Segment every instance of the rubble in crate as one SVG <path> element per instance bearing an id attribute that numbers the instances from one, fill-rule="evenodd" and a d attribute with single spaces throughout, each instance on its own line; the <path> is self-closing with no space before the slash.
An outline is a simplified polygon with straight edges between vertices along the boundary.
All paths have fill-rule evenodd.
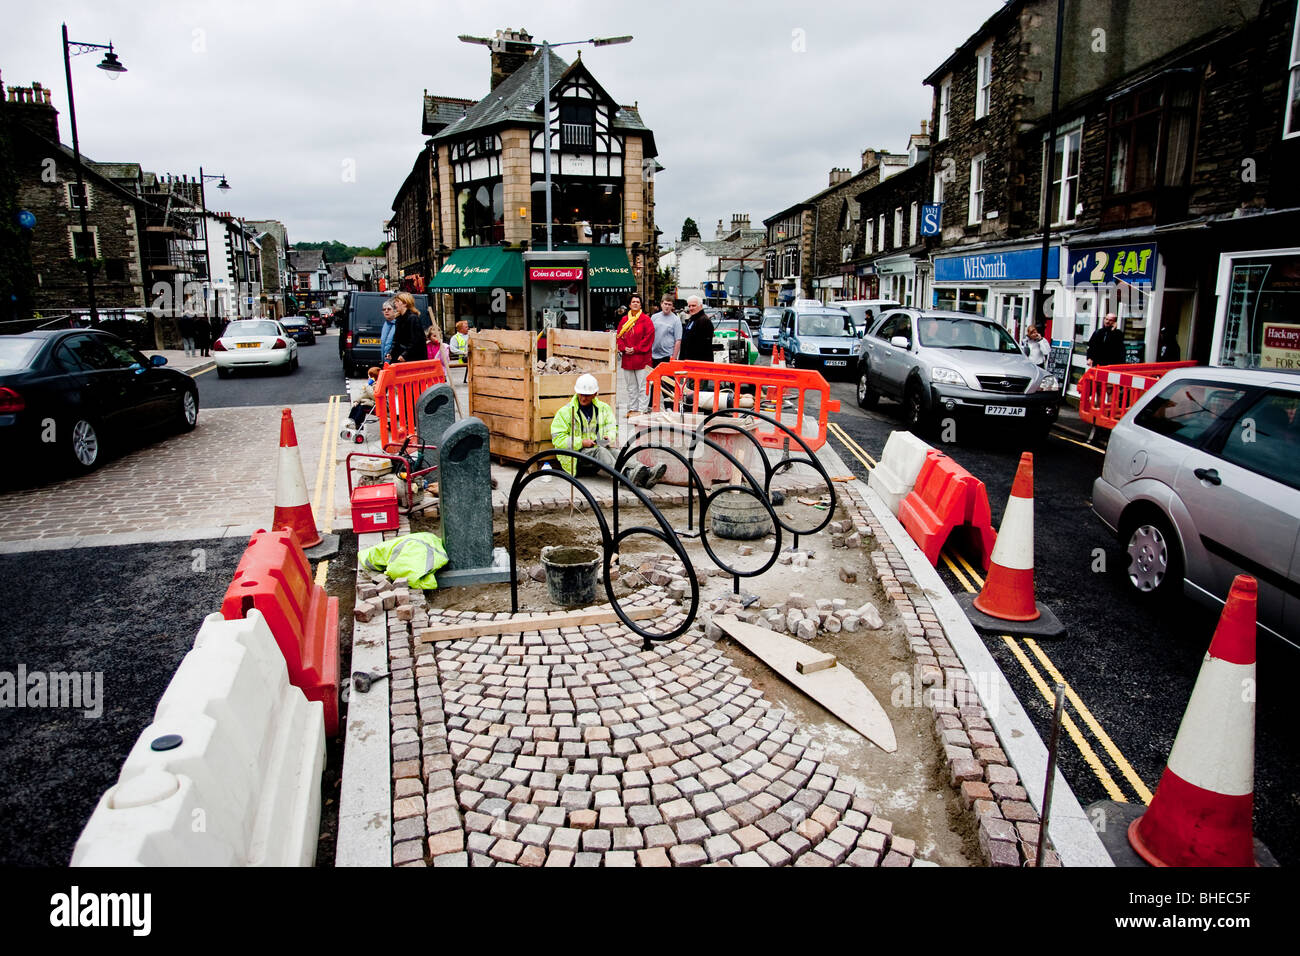
<path id="1" fill-rule="evenodd" d="M 549 358 L 545 361 L 540 361 L 535 363 L 536 372 L 540 374 L 568 374 L 584 372 L 588 370 L 575 360 L 560 358 Z"/>

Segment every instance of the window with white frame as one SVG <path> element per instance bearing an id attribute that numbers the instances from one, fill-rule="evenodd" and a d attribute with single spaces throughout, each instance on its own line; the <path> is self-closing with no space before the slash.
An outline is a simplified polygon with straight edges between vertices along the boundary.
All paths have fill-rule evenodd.
<path id="1" fill-rule="evenodd" d="M 949 114 L 951 99 L 951 89 L 952 79 L 950 75 L 941 81 L 938 93 L 938 115 L 937 140 L 944 140 L 949 135 Z"/>
<path id="2" fill-rule="evenodd" d="M 942 203 L 944 199 L 944 181 L 943 174 L 938 174 L 934 176 L 933 199 L 933 203 Z"/>
<path id="3" fill-rule="evenodd" d="M 993 45 L 991 40 L 977 51 L 976 66 L 977 73 L 976 78 L 975 119 L 980 119 L 988 115 L 991 105 L 992 59 Z"/>
<path id="4" fill-rule="evenodd" d="M 874 250 L 874 225 L 872 221 L 868 220 L 864 223 L 864 254 L 870 255 Z"/>
<path id="5" fill-rule="evenodd" d="M 83 233 L 79 226 L 69 226 L 71 256 L 75 259 L 99 259 L 99 252 L 97 227 L 93 226 L 89 227 L 88 233 Z"/>
<path id="6" fill-rule="evenodd" d="M 905 237 L 903 233 L 903 211 L 902 207 L 897 207 L 894 212 L 894 246 L 897 248 L 905 245 Z"/>
<path id="7" fill-rule="evenodd" d="M 881 213 L 877 218 L 876 234 L 877 238 L 877 252 L 883 252 L 886 247 L 886 241 L 885 218 Z"/>
<path id="8" fill-rule="evenodd" d="M 1054 150 L 1048 159 L 1049 187 L 1047 198 L 1047 210 L 1053 225 L 1072 223 L 1077 219 L 1080 205 L 1079 194 L 1081 143 L 1082 128 L 1079 126 L 1064 133 L 1057 137 Z"/>
<path id="9" fill-rule="evenodd" d="M 1300 136 L 1300 4 L 1298 2 L 1291 49 L 1289 68 L 1288 99 L 1285 114 L 1284 138 Z"/>
<path id="10" fill-rule="evenodd" d="M 978 224 L 984 216 L 984 199 L 985 185 L 984 181 L 985 153 L 972 158 L 970 165 L 970 182 L 968 220 L 968 224 Z"/>
<path id="11" fill-rule="evenodd" d="M 88 209 L 89 205 L 85 203 L 84 199 L 89 193 L 89 187 L 86 183 L 79 186 L 76 182 L 66 183 L 66 190 L 67 194 L 66 199 L 68 208 L 73 209 L 80 209 L 84 203 Z"/>
<path id="12" fill-rule="evenodd" d="M 909 234 L 915 243 L 919 235 L 918 231 L 919 205 L 917 202 L 913 201 L 910 206 L 910 225 Z"/>

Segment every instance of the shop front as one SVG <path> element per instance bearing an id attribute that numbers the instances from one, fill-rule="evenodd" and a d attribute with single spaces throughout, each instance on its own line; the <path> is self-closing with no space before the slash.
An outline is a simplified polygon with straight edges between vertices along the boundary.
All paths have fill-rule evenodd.
<path id="1" fill-rule="evenodd" d="M 1032 304 L 1038 289 L 1042 263 L 1041 246 L 1023 246 L 1016 248 L 957 256 L 936 256 L 933 260 L 933 308 L 971 313 L 994 318 L 1019 342 L 1023 340 L 1028 325 L 1032 320 Z M 1049 249 L 1045 292 L 1054 297 L 1060 290 L 1061 247 L 1057 245 Z M 888 289 L 882 277 L 882 295 Z"/>
<path id="2" fill-rule="evenodd" d="M 1071 385 L 1076 383 L 1086 367 L 1087 343 L 1106 315 L 1113 312 L 1118 318 L 1117 327 L 1123 332 L 1127 364 L 1155 360 L 1160 322 L 1155 292 L 1159 270 L 1159 257 L 1156 243 L 1131 243 L 1100 246 L 1070 246 L 1068 250 L 1067 294 L 1058 313 L 1065 323 L 1054 322 L 1052 332 L 1054 344 L 1066 338 L 1065 332 L 1072 329 L 1071 343 L 1073 347 Z M 1182 330 L 1182 341 L 1186 344 L 1188 331 Z M 1186 355 L 1185 344 L 1179 353 Z"/>
<path id="3" fill-rule="evenodd" d="M 918 260 L 910 255 L 876 259 L 874 264 L 879 277 L 879 298 L 897 302 L 906 306 L 918 306 L 925 302 L 924 293 L 924 279 L 926 272 L 923 264 L 918 270 Z"/>
<path id="4" fill-rule="evenodd" d="M 1226 253 L 1220 255 L 1216 289 L 1218 302 L 1213 334 L 1211 365 L 1300 371 L 1300 247 Z"/>
<path id="5" fill-rule="evenodd" d="M 429 285 L 429 291 L 450 297 L 451 325 L 464 320 L 473 329 L 524 328 L 524 313 L 522 305 L 523 279 L 523 265 L 519 252 L 499 247 L 462 247 L 454 251 Z"/>

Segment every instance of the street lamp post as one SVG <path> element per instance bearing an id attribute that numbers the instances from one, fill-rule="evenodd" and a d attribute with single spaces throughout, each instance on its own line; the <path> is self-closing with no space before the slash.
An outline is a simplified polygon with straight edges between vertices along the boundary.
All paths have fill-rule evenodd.
<path id="1" fill-rule="evenodd" d="M 549 60 L 550 50 L 555 47 L 577 45 L 589 43 L 596 46 L 627 44 L 634 38 L 629 35 L 609 38 L 596 38 L 552 44 L 547 41 L 541 42 L 541 53 L 543 61 L 544 105 L 544 170 L 546 229 L 546 248 L 548 252 L 553 250 L 552 206 L 551 129 L 551 90 Z M 498 41 L 461 35 L 461 41 L 492 46 Z M 536 46 L 532 41 L 502 40 L 503 45 L 511 43 L 527 47 Z"/>
<path id="2" fill-rule="evenodd" d="M 80 152 L 73 91 L 70 57 L 98 50 L 107 50 L 105 57 L 97 66 L 108 73 L 111 79 L 126 71 L 113 51 L 112 43 L 105 45 L 69 40 L 67 26 L 62 24 L 62 39 L 69 108 L 69 114 L 74 150 L 75 168 L 82 240 L 83 244 L 90 235 L 87 216 L 88 197 L 83 176 L 83 166 Z M 92 326 L 98 323 L 94 284 L 94 242 L 91 242 L 92 261 L 86 268 L 89 316 Z"/>
<path id="3" fill-rule="evenodd" d="M 209 179 L 219 179 L 218 189 L 224 192 L 232 189 L 223 174 L 205 174 L 200 166 L 199 174 L 200 196 L 200 202 L 203 212 L 203 222 L 206 263 L 206 279 L 204 293 L 204 299 L 205 313 L 211 321 L 213 317 L 210 310 L 208 294 L 212 285 L 212 269 L 213 265 L 208 224 L 208 208 L 206 204 L 205 182 Z"/>

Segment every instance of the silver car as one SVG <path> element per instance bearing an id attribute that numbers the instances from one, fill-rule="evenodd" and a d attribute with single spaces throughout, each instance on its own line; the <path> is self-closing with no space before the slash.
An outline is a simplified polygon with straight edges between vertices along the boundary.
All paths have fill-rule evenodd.
<path id="1" fill-rule="evenodd" d="M 985 421 L 1008 421 L 1023 425 L 1035 439 L 1045 436 L 1057 414 L 1060 401 L 1060 381 L 1030 360 L 1006 330 L 995 321 L 974 314 L 908 308 L 888 312 L 879 318 L 861 341 L 856 358 L 857 397 L 860 407 L 873 408 L 882 394 L 903 402 L 909 427 L 924 434 L 939 417 L 973 416 Z"/>
<path id="2" fill-rule="evenodd" d="M 1126 577 L 1138 595 L 1165 596 L 1181 591 L 1212 608 L 1221 609 L 1236 574 L 1251 574 L 1258 582 L 1258 627 L 1300 647 L 1300 376 L 1276 371 L 1197 367 L 1170 372 L 1139 399 L 1112 431 L 1101 475 L 1093 485 L 1093 510 L 1127 548 L 1130 559 Z"/>

